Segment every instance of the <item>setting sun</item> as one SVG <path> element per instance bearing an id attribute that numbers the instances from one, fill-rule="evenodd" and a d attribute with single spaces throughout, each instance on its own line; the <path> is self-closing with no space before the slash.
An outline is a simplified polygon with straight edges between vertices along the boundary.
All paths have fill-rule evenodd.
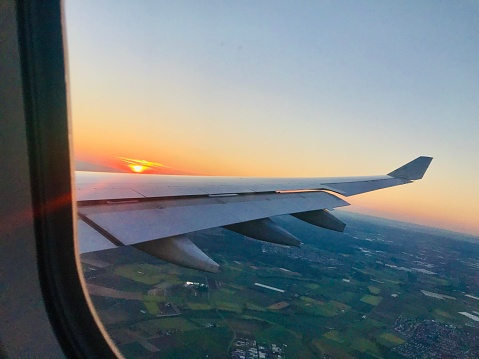
<path id="1" fill-rule="evenodd" d="M 154 168 L 166 167 L 164 165 L 156 162 L 152 162 L 144 160 L 140 160 L 129 158 L 122 157 L 118 157 L 118 159 L 127 164 L 128 168 L 133 172 L 137 173 L 141 173 L 145 171 Z"/>
<path id="2" fill-rule="evenodd" d="M 132 171 L 136 173 L 140 173 L 144 171 L 144 170 L 148 168 L 142 165 L 139 165 L 131 164 L 127 166 L 132 170 Z"/>

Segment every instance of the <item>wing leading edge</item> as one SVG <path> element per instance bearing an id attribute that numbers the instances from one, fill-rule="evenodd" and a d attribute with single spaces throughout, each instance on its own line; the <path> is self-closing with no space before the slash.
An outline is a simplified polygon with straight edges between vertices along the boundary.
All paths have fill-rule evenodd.
<path id="1" fill-rule="evenodd" d="M 217 227 L 223 227 L 256 239 L 287 245 L 301 245 L 299 240 L 269 219 L 273 216 L 290 214 L 310 224 L 338 231 L 344 231 L 345 224 L 331 214 L 329 210 L 350 204 L 336 195 L 349 196 L 408 183 L 422 178 L 431 161 L 432 157 L 419 157 L 384 176 L 317 178 L 254 178 L 150 175 L 76 172 L 77 201 L 80 220 L 79 225 L 79 244 L 80 253 L 96 251 L 123 245 L 130 245 L 161 259 L 187 267 L 212 272 L 219 272 L 219 265 L 209 258 L 187 238 L 187 233 Z"/>

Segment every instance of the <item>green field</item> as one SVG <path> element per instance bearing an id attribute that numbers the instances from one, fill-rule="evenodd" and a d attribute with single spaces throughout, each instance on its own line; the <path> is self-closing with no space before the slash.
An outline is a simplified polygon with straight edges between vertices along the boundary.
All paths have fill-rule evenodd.
<path id="1" fill-rule="evenodd" d="M 235 317 L 237 318 L 228 318 L 227 320 L 228 326 L 237 332 L 246 333 L 255 333 L 269 327 L 269 324 L 265 323 L 265 322 L 251 316 L 246 315 L 242 315 L 241 318 Z"/>
<path id="2" fill-rule="evenodd" d="M 326 303 L 307 297 L 302 296 L 300 301 L 301 307 L 305 312 L 316 315 L 326 317 L 332 317 L 336 316 L 339 312 L 338 306 L 330 302 Z M 338 303 L 340 302 L 335 302 Z"/>
<path id="3" fill-rule="evenodd" d="M 257 332 L 256 334 L 256 338 L 258 342 L 274 343 L 282 343 L 288 345 L 285 349 L 285 357 L 289 358 L 306 359 L 313 359 L 314 357 L 310 351 L 306 348 L 300 337 L 299 337 L 292 332 L 282 327 L 278 326 L 271 326 L 269 327 Z"/>
<path id="4" fill-rule="evenodd" d="M 156 302 L 165 302 L 167 301 L 166 297 L 162 296 L 152 295 L 143 295 L 142 298 L 143 301 Z"/>
<path id="5" fill-rule="evenodd" d="M 339 332 L 337 330 L 333 330 L 324 334 L 323 336 L 328 339 L 332 340 L 339 343 L 344 343 L 346 340 L 340 336 Z"/>
<path id="6" fill-rule="evenodd" d="M 375 356 L 378 357 L 382 358 L 381 353 L 377 345 L 370 341 L 364 338 L 359 338 L 352 342 L 351 347 L 352 349 L 367 353 Z"/>
<path id="7" fill-rule="evenodd" d="M 247 289 L 243 286 L 237 285 L 233 283 L 229 283 L 228 285 L 227 283 L 227 286 L 236 290 L 244 290 Z"/>
<path id="8" fill-rule="evenodd" d="M 343 311 L 346 311 L 350 309 L 351 308 L 350 306 L 335 300 L 331 300 L 329 303 L 334 306 Z"/>
<path id="9" fill-rule="evenodd" d="M 229 311 L 237 313 L 241 313 L 243 311 L 243 307 L 241 304 L 228 302 L 229 301 L 218 301 L 214 303 L 216 309 L 223 311 Z"/>
<path id="10" fill-rule="evenodd" d="M 231 289 L 225 288 L 221 288 L 220 291 L 226 294 L 233 295 L 237 292 Z"/>
<path id="11" fill-rule="evenodd" d="M 181 331 L 188 331 L 198 329 L 198 327 L 189 321 L 183 318 L 179 317 L 167 317 L 165 318 L 155 319 L 143 322 L 136 324 L 136 327 L 145 331 L 149 333 L 156 333 L 158 329 L 162 330 L 177 329 Z"/>
<path id="12" fill-rule="evenodd" d="M 378 321 L 368 317 L 369 318 L 367 318 L 360 322 L 360 327 L 361 329 L 366 328 L 370 328 L 368 329 L 372 330 L 375 328 L 379 328 L 388 326 L 384 322 Z"/>
<path id="13" fill-rule="evenodd" d="M 227 349 L 232 337 L 232 333 L 222 328 L 212 328 L 210 329 L 206 329 L 192 330 L 187 333 L 180 333 L 174 337 L 179 344 L 179 345 L 175 347 L 166 349 L 161 352 L 161 358 L 174 359 L 180 358 L 197 359 L 203 359 L 208 356 L 218 358 L 227 358 Z"/>
<path id="14" fill-rule="evenodd" d="M 380 293 L 382 291 L 378 288 L 373 286 L 368 286 L 368 291 L 369 289 L 370 293 L 376 295 Z"/>
<path id="15" fill-rule="evenodd" d="M 300 299 L 303 301 L 309 303 L 307 304 L 318 305 L 322 305 L 325 303 L 305 296 L 301 296 Z"/>
<path id="16" fill-rule="evenodd" d="M 348 349 L 342 344 L 326 338 L 318 339 L 313 340 L 312 344 L 321 352 L 328 354 L 334 358 L 349 359 L 355 359 L 354 356 L 348 354 Z"/>
<path id="17" fill-rule="evenodd" d="M 384 339 L 389 343 L 394 346 L 396 346 L 400 345 L 404 343 L 404 340 L 390 333 L 384 333 L 380 335 L 380 338 Z"/>
<path id="18" fill-rule="evenodd" d="M 194 303 L 188 302 L 188 307 L 193 310 L 210 310 L 214 308 L 209 304 L 205 303 Z"/>
<path id="19" fill-rule="evenodd" d="M 341 291 L 343 292 L 338 292 L 334 297 L 334 299 L 340 302 L 350 304 L 355 301 L 355 298 L 359 296 L 355 293 L 348 291 Z"/>
<path id="20" fill-rule="evenodd" d="M 123 356 L 130 358 L 143 358 L 150 353 L 150 352 L 137 342 L 133 342 L 131 343 L 125 344 L 118 346 L 118 348 L 121 352 Z"/>
<path id="21" fill-rule="evenodd" d="M 221 288 L 222 289 L 212 292 L 210 297 L 212 305 L 216 308 L 220 310 L 229 311 L 240 313 L 245 309 L 245 304 L 243 296 L 239 295 L 235 295 L 235 292 L 229 289 Z"/>
<path id="22" fill-rule="evenodd" d="M 363 302 L 364 302 L 371 305 L 376 306 L 380 303 L 383 298 L 379 296 L 368 295 L 364 295 L 360 300 Z"/>
<path id="23" fill-rule="evenodd" d="M 157 267 L 147 264 L 132 264 L 130 265 L 123 265 L 115 267 L 115 274 L 144 284 L 151 285 L 158 283 L 161 281 L 168 281 L 169 283 L 173 283 L 178 280 L 170 275 L 162 273 Z"/>
<path id="24" fill-rule="evenodd" d="M 305 307 L 304 309 L 307 313 L 324 317 L 333 317 L 337 315 L 338 313 L 337 308 L 331 305 L 327 304 L 326 305 L 316 306 Z"/>
<path id="25" fill-rule="evenodd" d="M 449 314 L 449 313 L 439 309 L 435 309 L 435 313 L 442 317 L 449 318 L 449 319 L 454 318 L 454 317 Z"/>
<path id="26" fill-rule="evenodd" d="M 246 309 L 256 311 L 263 311 L 261 312 L 267 311 L 267 309 L 263 307 L 257 305 L 249 302 L 246 302 L 245 305 Z"/>
<path id="27" fill-rule="evenodd" d="M 145 306 L 150 314 L 155 315 L 159 314 L 160 312 L 159 308 L 156 302 L 150 302 L 146 301 L 145 303 L 144 301 Z"/>

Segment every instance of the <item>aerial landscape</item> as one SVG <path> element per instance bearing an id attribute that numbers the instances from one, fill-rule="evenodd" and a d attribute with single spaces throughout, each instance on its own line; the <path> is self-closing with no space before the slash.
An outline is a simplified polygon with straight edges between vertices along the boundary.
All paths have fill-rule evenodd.
<path id="1" fill-rule="evenodd" d="M 129 247 L 82 255 L 83 270 L 91 297 L 105 328 L 122 353 L 129 358 L 442 358 L 479 358 L 479 238 L 336 210 L 335 215 L 349 223 L 343 234 L 316 228 L 289 217 L 276 217 L 276 221 L 304 242 L 300 249 L 256 241 L 223 229 L 216 229 L 194 233 L 189 236 L 197 245 L 222 266 L 219 274 L 205 273 L 166 263 Z"/>
<path id="2" fill-rule="evenodd" d="M 85 182 L 81 191 L 92 197 L 78 199 L 80 219 L 111 241 L 124 247 L 80 255 L 90 297 L 111 339 L 127 358 L 479 358 L 479 193 L 477 185 L 479 156 L 478 87 L 479 81 L 478 4 L 469 1 L 427 2 L 352 2 L 330 1 L 298 2 L 148 2 L 138 6 L 131 2 L 65 2 L 68 47 L 73 149 L 77 171 L 126 172 L 108 178 L 128 178 L 125 183 Z M 361 195 L 354 183 L 349 196 L 335 181 L 319 190 L 346 197 L 351 209 L 331 212 L 347 224 L 344 234 L 318 228 L 282 214 L 305 212 L 305 208 L 244 219 L 287 187 L 249 192 L 245 195 L 265 195 L 264 202 L 229 215 L 223 206 L 213 216 L 208 211 L 212 203 L 236 204 L 245 192 L 239 189 L 218 191 L 218 176 L 233 176 L 247 182 L 257 178 L 315 178 L 327 176 L 358 176 L 393 174 L 416 183 Z M 168 263 L 145 253 L 164 254 L 162 238 L 183 235 L 220 266 L 220 273 L 208 273 Z M 261 242 L 222 228 L 229 225 L 269 218 L 303 242 L 299 248 Z M 168 185 L 155 187 L 158 198 L 130 186 L 135 180 L 147 182 L 146 175 L 200 175 L 214 189 L 183 194 L 180 184 L 199 179 L 170 177 Z M 399 174 L 393 169 L 419 156 L 435 159 L 425 177 Z M 183 216 L 173 216 L 191 204 L 204 200 L 205 206 Z M 131 247 L 143 241 L 152 243 L 144 252 Z M 310 185 L 301 196 L 313 196 Z M 111 203 L 114 210 L 100 212 Z"/>
<path id="3" fill-rule="evenodd" d="M 292 2 L 287 0 L 195 1 L 70 0 L 49 2 L 34 1 L 0 3 L 2 34 L 0 47 L 7 49 L 0 62 L 7 64 L 3 84 L 7 128 L 0 132 L 5 147 L 0 232 L 0 357 L 22 358 L 229 359 L 479 359 L 479 0 L 368 1 L 330 0 Z"/>

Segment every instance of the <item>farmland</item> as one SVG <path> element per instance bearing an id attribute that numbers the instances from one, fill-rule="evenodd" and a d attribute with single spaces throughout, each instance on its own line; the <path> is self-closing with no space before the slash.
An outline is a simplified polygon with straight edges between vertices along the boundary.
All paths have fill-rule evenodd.
<path id="1" fill-rule="evenodd" d="M 458 313 L 479 311 L 479 283 L 477 269 L 479 247 L 475 244 L 396 228 L 366 221 L 350 219 L 351 227 L 345 234 L 332 233 L 287 220 L 281 224 L 304 241 L 302 248 L 290 248 L 257 242 L 220 229 L 197 233 L 192 238 L 205 252 L 221 264 L 222 273 L 212 274 L 186 269 L 151 258 L 145 261 L 132 249 L 124 248 L 117 264 L 113 254 L 92 253 L 95 258 L 112 264 L 101 269 L 86 265 L 84 271 L 87 282 L 95 289 L 92 298 L 101 319 L 120 349 L 131 358 L 143 358 L 158 351 L 165 357 L 224 358 L 233 350 L 241 350 L 241 343 L 263 343 L 265 348 L 280 347 L 284 358 L 315 358 L 327 355 L 334 358 L 372 357 L 381 358 L 413 357 L 419 355 L 415 348 L 429 348 L 429 354 L 451 349 L 458 357 L 462 349 L 479 345 L 478 323 Z M 433 330 L 447 337 L 464 337 L 471 341 L 448 349 L 435 347 L 435 343 L 428 343 L 428 332 Z M 132 261 L 127 260 L 130 249 Z"/>

